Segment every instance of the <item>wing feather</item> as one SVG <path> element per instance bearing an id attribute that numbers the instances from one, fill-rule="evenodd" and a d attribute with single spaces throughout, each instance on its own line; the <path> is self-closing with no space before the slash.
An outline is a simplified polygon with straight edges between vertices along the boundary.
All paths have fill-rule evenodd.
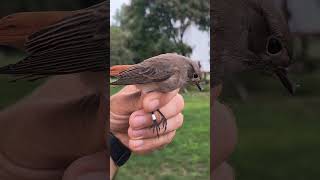
<path id="1" fill-rule="evenodd" d="M 26 44 L 26 48 L 28 55 L 26 58 L 19 62 L 0 69 L 0 73 L 11 74 L 40 75 L 52 75 L 74 73 L 86 71 L 103 71 L 107 69 L 108 48 L 107 39 L 109 20 L 107 10 L 108 12 L 108 6 L 106 0 L 104 2 L 87 9 L 77 11 L 74 15 L 68 17 L 55 24 L 37 32 L 28 37 Z"/>
<path id="2" fill-rule="evenodd" d="M 133 66 L 129 68 L 129 69 L 122 72 L 117 76 L 118 80 L 110 84 L 115 85 L 120 85 L 141 84 L 145 84 L 155 82 L 160 82 L 165 80 L 171 77 L 175 72 L 171 65 L 169 66 L 158 58 L 159 59 L 153 59 L 145 61 L 139 64 Z"/>

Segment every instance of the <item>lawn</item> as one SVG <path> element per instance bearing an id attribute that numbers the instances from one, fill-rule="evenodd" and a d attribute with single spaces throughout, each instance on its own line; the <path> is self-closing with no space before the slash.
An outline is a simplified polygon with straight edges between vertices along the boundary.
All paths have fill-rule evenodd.
<path id="1" fill-rule="evenodd" d="M 319 179 L 320 174 L 319 167 L 320 158 L 319 154 L 320 150 L 320 113 L 319 109 L 320 101 L 320 83 L 320 72 L 316 72 L 306 75 L 300 74 L 292 77 L 302 85 L 297 91 L 296 95 L 292 96 L 288 95 L 278 81 L 267 77 L 263 77 L 248 81 L 249 85 L 255 91 L 251 93 L 249 99 L 244 102 L 234 97 L 225 97 L 223 101 L 232 108 L 237 118 L 238 133 L 239 137 L 238 144 L 236 150 L 229 161 L 235 169 L 237 180 L 282 180 L 286 179 L 295 180 L 314 180 Z M 264 83 L 257 83 L 257 80 Z"/>
<path id="2" fill-rule="evenodd" d="M 191 90 L 187 93 L 183 94 L 185 101 L 185 108 L 183 112 L 185 118 L 183 127 L 179 129 L 173 142 L 164 149 L 145 156 L 133 155 L 127 163 L 120 170 L 117 176 L 117 180 L 183 180 L 208 180 L 210 176 L 209 163 L 210 165 L 210 113 L 209 109 L 210 105 L 210 97 L 208 92 L 198 92 Z M 116 93 L 117 89 L 111 87 L 111 92 Z"/>

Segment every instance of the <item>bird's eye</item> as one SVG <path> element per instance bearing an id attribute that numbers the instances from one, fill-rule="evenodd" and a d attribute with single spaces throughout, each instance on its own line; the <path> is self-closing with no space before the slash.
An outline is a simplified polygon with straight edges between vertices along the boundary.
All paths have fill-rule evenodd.
<path id="1" fill-rule="evenodd" d="M 268 40 L 267 47 L 267 52 L 271 54 L 275 54 L 279 53 L 282 49 L 283 48 L 281 42 L 276 38 L 272 37 Z"/>
<path id="2" fill-rule="evenodd" d="M 195 79 L 199 77 L 198 74 L 193 74 L 193 78 L 195 78 Z"/>

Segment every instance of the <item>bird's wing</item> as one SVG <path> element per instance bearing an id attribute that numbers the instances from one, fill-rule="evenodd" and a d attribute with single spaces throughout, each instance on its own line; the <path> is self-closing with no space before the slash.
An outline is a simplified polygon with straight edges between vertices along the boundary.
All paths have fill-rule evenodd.
<path id="1" fill-rule="evenodd" d="M 115 65 L 111 67 L 110 68 L 110 76 L 113 77 L 119 76 L 120 73 L 124 71 L 129 69 L 131 67 L 135 65 Z"/>
<path id="2" fill-rule="evenodd" d="M 0 73 L 5 74 L 47 75 L 53 75 L 75 73 L 86 71 L 102 71 L 106 69 L 108 53 L 107 38 L 109 21 L 108 14 L 108 6 L 106 1 L 87 9 L 77 11 L 74 15 L 66 18 L 59 22 L 29 36 L 26 45 L 26 49 L 29 55 L 23 60 L 15 64 L 0 68 Z"/>
<path id="3" fill-rule="evenodd" d="M 60 21 L 68 16 L 74 15 L 74 11 L 47 11 L 45 12 L 24 12 L 12 14 L 7 16 L 0 19 L 0 44 L 9 46 L 17 48 L 23 50 L 25 49 L 25 43 L 28 36 L 35 32 L 39 31 L 44 28 Z"/>
<path id="4" fill-rule="evenodd" d="M 176 72 L 169 68 L 168 68 L 167 64 L 163 63 L 159 62 L 143 62 L 140 64 L 135 65 L 122 72 L 117 76 L 118 80 L 110 84 L 115 85 L 122 85 L 139 84 L 143 84 L 155 82 L 160 82 L 169 78 Z"/>

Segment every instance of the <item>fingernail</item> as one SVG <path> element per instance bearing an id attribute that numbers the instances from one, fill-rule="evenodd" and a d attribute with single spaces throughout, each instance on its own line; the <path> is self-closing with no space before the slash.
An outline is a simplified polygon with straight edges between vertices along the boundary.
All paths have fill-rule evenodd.
<path id="1" fill-rule="evenodd" d="M 151 110 L 152 109 L 154 110 L 158 109 L 160 103 L 158 99 L 154 99 L 153 101 L 152 99 L 149 105 Z"/>
<path id="2" fill-rule="evenodd" d="M 143 137 L 144 131 L 145 130 L 133 130 L 132 132 L 132 136 L 135 138 Z"/>
<path id="3" fill-rule="evenodd" d="M 145 123 L 146 125 L 146 120 L 145 116 L 136 116 L 133 121 L 134 121 L 132 125 L 132 126 L 136 128 L 144 126 Z"/>
<path id="4" fill-rule="evenodd" d="M 144 143 L 144 141 L 142 140 L 131 140 L 130 142 L 133 148 L 137 148 L 141 147 Z"/>

